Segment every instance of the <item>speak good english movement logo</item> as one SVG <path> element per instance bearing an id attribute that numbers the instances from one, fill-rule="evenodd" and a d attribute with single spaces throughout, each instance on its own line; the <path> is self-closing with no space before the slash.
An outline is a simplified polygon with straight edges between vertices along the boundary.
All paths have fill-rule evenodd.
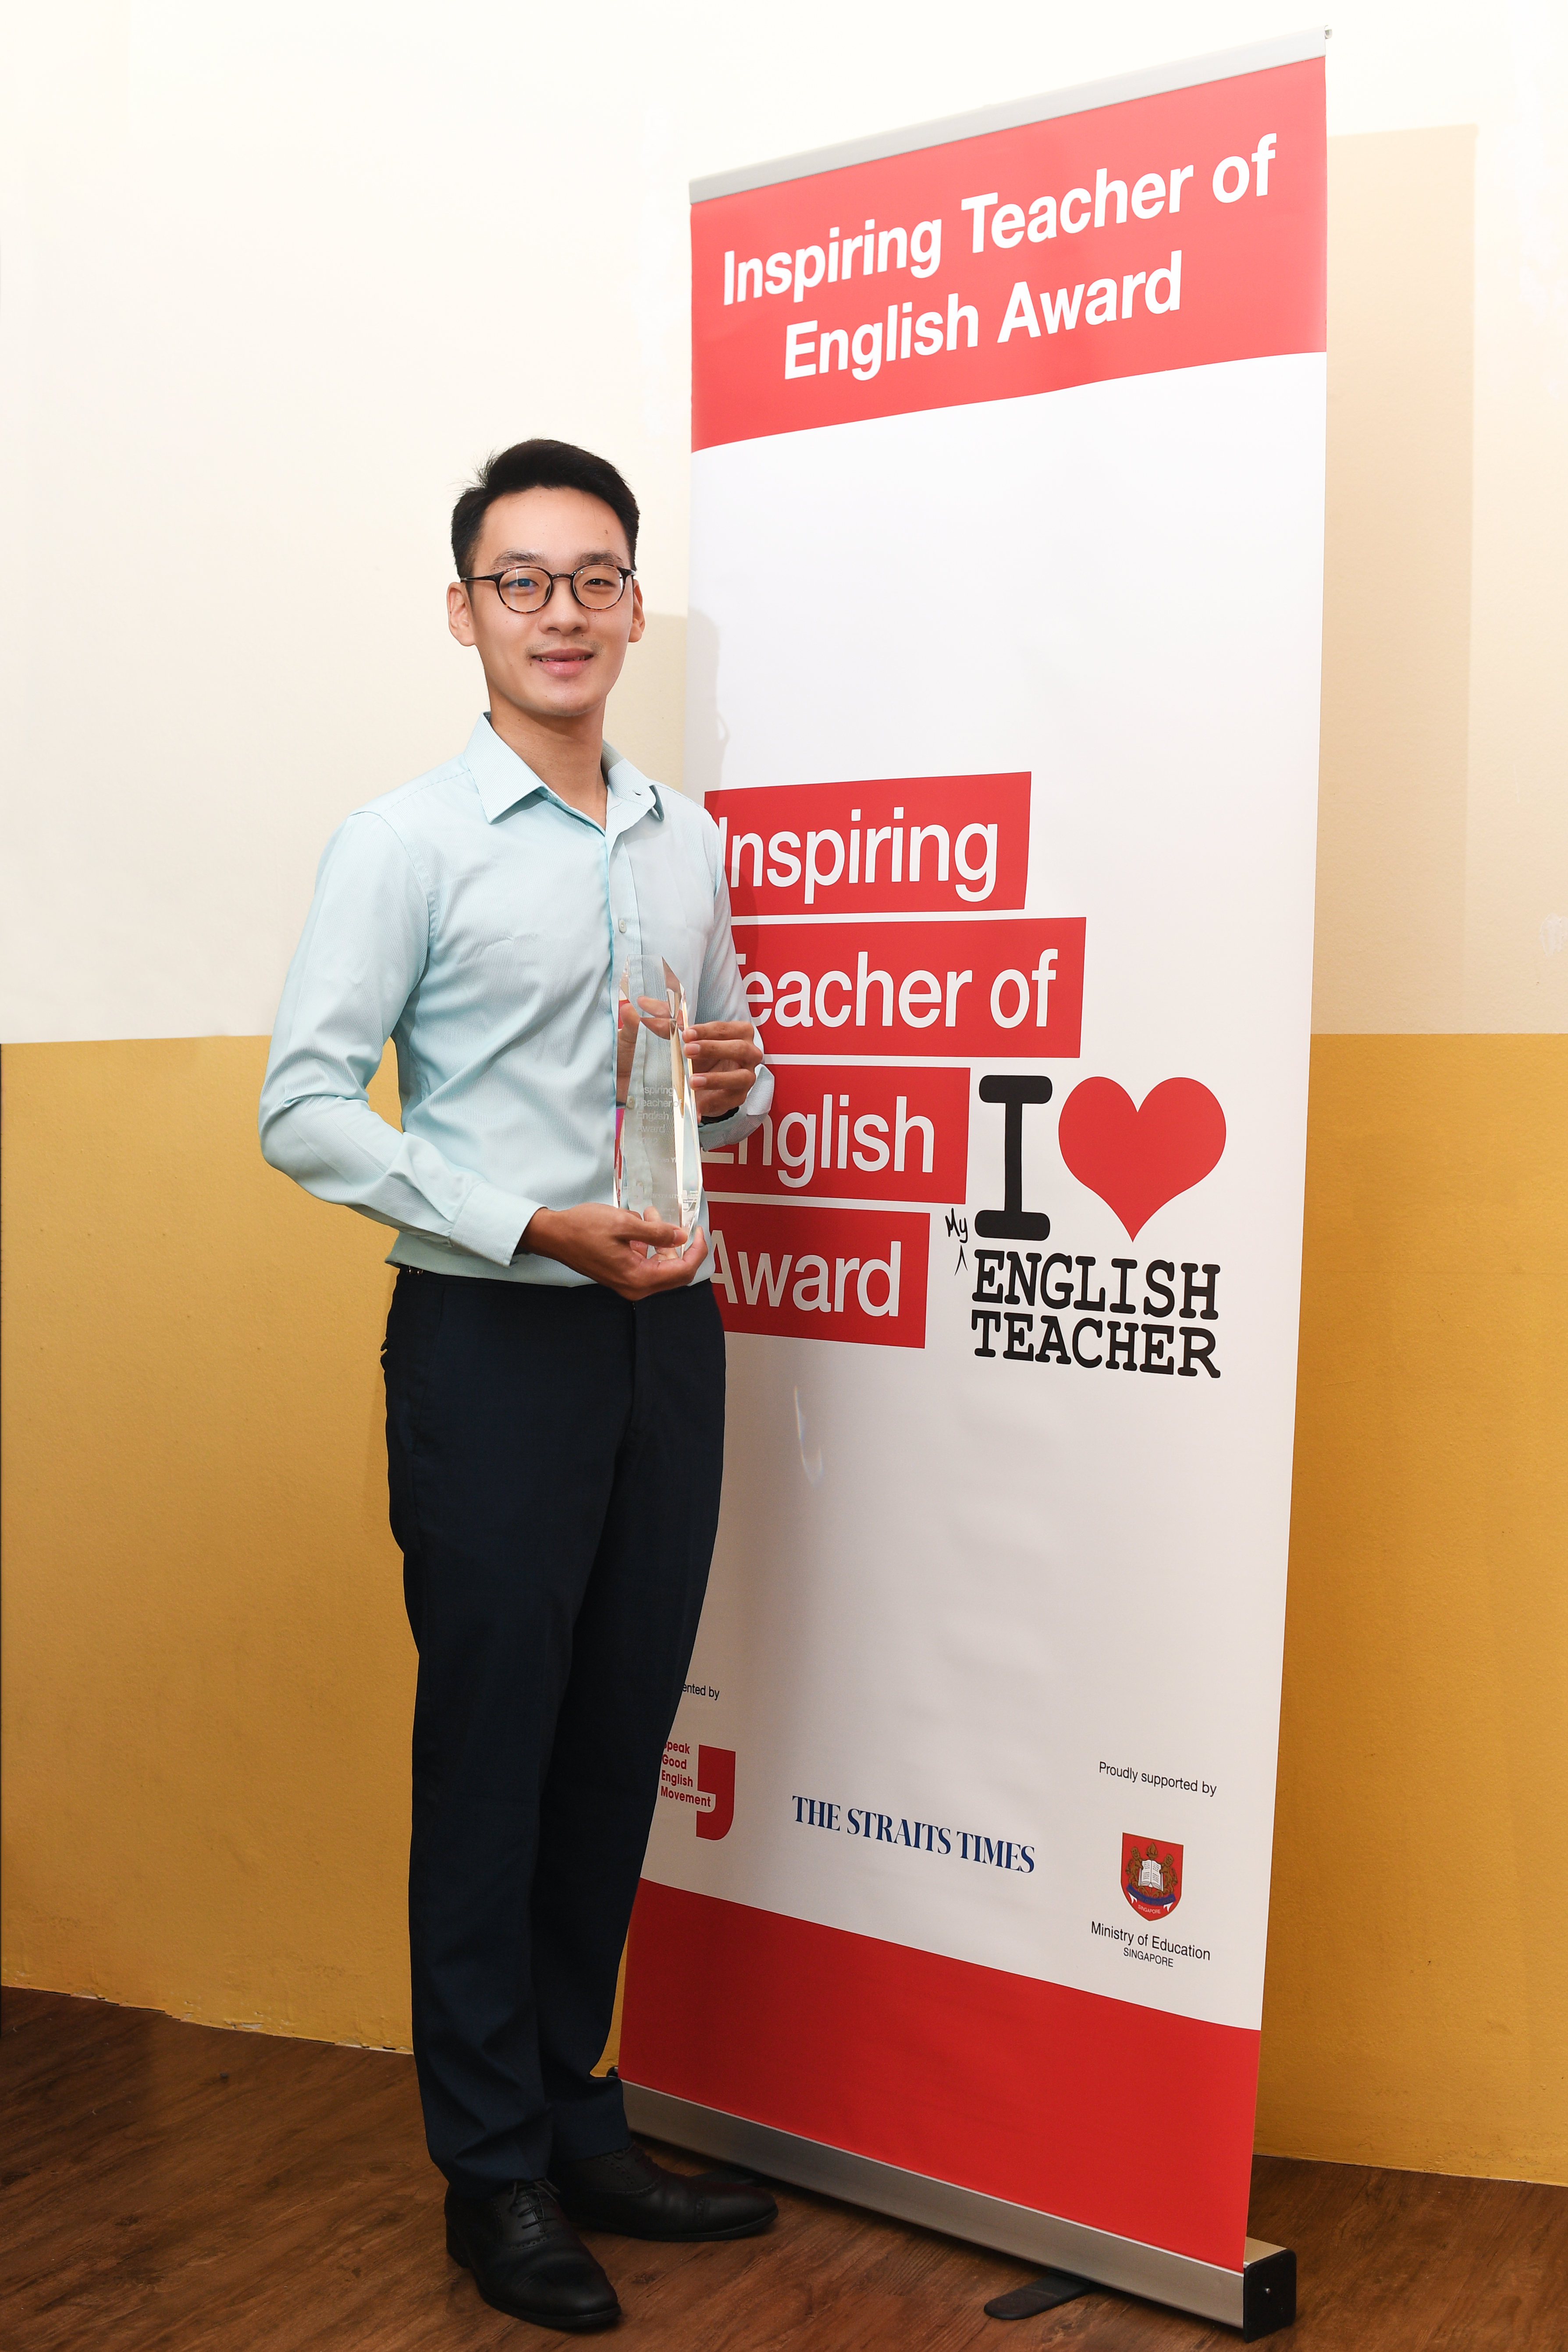
<path id="1" fill-rule="evenodd" d="M 1126 1901 L 1136 1913 L 1149 1921 L 1166 1917 L 1177 1907 L 1182 1897 L 1184 1846 L 1123 1833 L 1121 1884 Z"/>
<path id="2" fill-rule="evenodd" d="M 736 1751 L 699 1743 L 693 1772 L 690 1742 L 672 1738 L 667 1743 L 660 1773 L 659 1795 L 662 1799 L 691 1808 L 697 1837 L 716 1842 L 726 1837 L 733 1822 L 735 1805 Z"/>

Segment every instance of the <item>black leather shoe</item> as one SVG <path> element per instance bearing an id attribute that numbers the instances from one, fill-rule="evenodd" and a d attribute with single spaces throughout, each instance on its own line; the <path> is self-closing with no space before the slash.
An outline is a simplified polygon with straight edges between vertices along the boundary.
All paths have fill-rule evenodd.
<path id="1" fill-rule="evenodd" d="M 676 2242 L 734 2239 L 758 2232 L 777 2218 L 774 2199 L 759 2185 L 712 2174 L 692 2177 L 675 2174 L 658 2165 L 633 2142 L 611 2154 L 575 2162 L 557 2160 L 553 2171 L 562 2207 L 574 2224 L 642 2239 Z"/>
<path id="2" fill-rule="evenodd" d="M 518 2181 L 489 2199 L 466 2199 L 448 2187 L 445 2206 L 447 2251 L 452 2259 L 473 2273 L 480 2295 L 495 2308 L 543 2326 L 572 2332 L 590 2332 L 615 2325 L 621 2310 L 611 2283 L 565 2219 L 549 2180 Z"/>

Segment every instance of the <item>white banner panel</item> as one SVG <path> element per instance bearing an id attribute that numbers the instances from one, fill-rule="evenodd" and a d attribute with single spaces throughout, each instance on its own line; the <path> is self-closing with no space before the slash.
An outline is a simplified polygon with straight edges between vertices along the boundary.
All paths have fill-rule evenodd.
<path id="1" fill-rule="evenodd" d="M 731 1442 L 721 1548 L 634 1923 L 622 2069 L 629 2081 L 891 2167 L 1232 2272 L 1242 2265 L 1266 1931 L 1290 1477 L 1308 1056 L 1321 620 L 1324 424 L 1322 61 L 1299 55 L 1123 100 L 913 135 L 900 152 L 805 162 L 694 206 L 693 780 L 722 827 L 744 971 L 778 1088 L 763 1134 L 707 1167 L 717 1280 L 731 1339 Z"/>

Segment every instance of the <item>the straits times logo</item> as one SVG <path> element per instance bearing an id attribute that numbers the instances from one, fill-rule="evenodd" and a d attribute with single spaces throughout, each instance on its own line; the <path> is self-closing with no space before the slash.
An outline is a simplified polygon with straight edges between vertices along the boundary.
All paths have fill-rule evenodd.
<path id="1" fill-rule="evenodd" d="M 787 1801 L 794 1825 L 859 1840 L 866 1844 L 1032 1876 L 1037 1867 L 1035 1844 L 1018 1838 L 894 1814 L 868 1807 L 792 1793 Z M 689 1810 L 698 1839 L 723 1840 L 733 1827 L 736 1801 L 736 1751 L 703 1744 L 672 1737 L 667 1743 L 660 1771 L 659 1799 Z"/>
<path id="2" fill-rule="evenodd" d="M 858 1805 L 845 1806 L 835 1801 L 793 1794 L 788 1801 L 795 1825 L 859 1839 L 878 1847 L 884 1846 L 1031 1875 L 1036 1870 L 1035 1847 L 1017 1839 L 899 1816 Z"/>

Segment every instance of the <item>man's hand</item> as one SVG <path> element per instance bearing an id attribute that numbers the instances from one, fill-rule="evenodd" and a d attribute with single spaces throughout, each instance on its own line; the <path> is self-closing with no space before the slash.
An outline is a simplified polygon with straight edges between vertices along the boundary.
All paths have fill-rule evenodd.
<path id="1" fill-rule="evenodd" d="M 588 1203 L 560 1211 L 543 1208 L 536 1212 L 522 1234 L 519 1249 L 559 1261 L 631 1301 L 689 1283 L 707 1251 L 707 1238 L 700 1226 L 686 1247 L 683 1229 L 605 1204 Z M 679 1255 L 648 1257 L 649 1247 Z"/>
<path id="2" fill-rule="evenodd" d="M 692 1086 L 700 1119 L 711 1120 L 723 1118 L 740 1108 L 750 1090 L 763 1058 L 763 1050 L 751 1023 L 712 1022 L 688 1026 L 682 1033 L 692 1076 Z"/>

